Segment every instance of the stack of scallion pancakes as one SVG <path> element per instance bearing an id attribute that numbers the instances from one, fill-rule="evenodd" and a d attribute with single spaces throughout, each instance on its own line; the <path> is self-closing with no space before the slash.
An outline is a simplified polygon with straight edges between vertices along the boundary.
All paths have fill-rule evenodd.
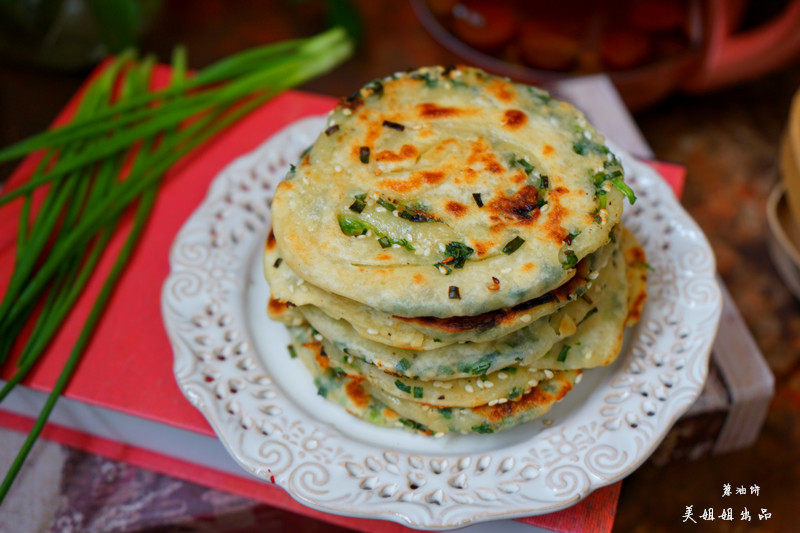
<path id="1" fill-rule="evenodd" d="M 580 111 L 539 89 L 514 83 L 473 68 L 429 67 L 374 80 L 338 104 L 316 142 L 301 157 L 278 188 L 272 204 L 273 227 L 265 246 L 264 269 L 271 292 L 268 313 L 288 325 L 293 340 L 289 355 L 300 358 L 312 374 L 320 395 L 340 404 L 352 414 L 376 424 L 408 427 L 426 434 L 498 432 L 543 415 L 578 383 L 583 369 L 610 364 L 620 353 L 624 329 L 638 319 L 646 294 L 646 264 L 641 246 L 620 223 L 624 200 L 635 201 L 633 191 L 624 183 L 622 166 Z"/>

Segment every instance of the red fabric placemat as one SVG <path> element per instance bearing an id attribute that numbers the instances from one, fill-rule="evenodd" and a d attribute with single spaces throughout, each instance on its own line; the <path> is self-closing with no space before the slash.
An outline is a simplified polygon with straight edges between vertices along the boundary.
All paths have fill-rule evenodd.
<path id="1" fill-rule="evenodd" d="M 161 322 L 160 290 L 168 271 L 168 252 L 178 230 L 204 197 L 211 180 L 235 158 L 252 150 L 280 129 L 303 117 L 326 112 L 336 103 L 334 98 L 295 91 L 290 91 L 275 98 L 217 137 L 198 153 L 183 161 L 170 171 L 141 242 L 117 288 L 76 373 L 65 393 L 70 398 L 209 435 L 214 434 L 200 413 L 186 401 L 176 385 L 172 370 L 172 352 Z M 378 521 L 335 517 L 303 507 L 274 486 L 196 466 L 126 445 L 84 435 L 67 429 L 53 427 L 45 432 L 45 436 L 95 452 L 196 482 L 238 493 L 268 503 L 358 529 L 373 530 L 379 524 L 382 529 L 401 530 L 402 526 Z M 25 382 L 30 388 L 49 391 L 64 363 L 127 231 L 120 231 L 111 242 L 90 283 L 38 366 Z M 560 512 L 523 519 L 527 523 L 560 531 L 608 531 L 612 526 L 620 484 L 598 490 L 577 505 Z M 4 291 L 14 263 L 16 226 L 20 201 L 0 207 L 0 292 Z M 657 162 L 656 167 L 679 194 L 683 183 L 683 167 Z M 10 178 L 7 187 L 12 188 L 27 179 L 38 161 L 35 156 L 25 160 Z M 78 99 L 77 94 L 55 121 L 63 124 L 74 110 Z M 0 418 L 0 423 L 23 430 L 25 422 L 6 414 Z M 155 70 L 155 86 L 165 84 L 169 70 L 161 67 Z M 0 378 L 9 379 L 15 366 L 10 362 L 0 373 Z"/>

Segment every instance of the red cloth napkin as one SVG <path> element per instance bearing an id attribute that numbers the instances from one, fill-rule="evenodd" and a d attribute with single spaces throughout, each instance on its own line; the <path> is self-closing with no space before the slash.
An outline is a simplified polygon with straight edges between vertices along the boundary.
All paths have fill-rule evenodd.
<path id="1" fill-rule="evenodd" d="M 300 92 L 287 92 L 275 98 L 211 141 L 198 153 L 184 160 L 169 173 L 141 242 L 117 288 L 76 373 L 64 394 L 70 398 L 209 435 L 214 434 L 200 413 L 186 401 L 176 385 L 172 370 L 172 352 L 162 325 L 160 307 L 160 290 L 168 271 L 168 251 L 179 228 L 202 200 L 212 179 L 235 158 L 250 151 L 283 127 L 305 116 L 327 112 L 336 103 L 334 98 Z M 407 529 L 402 526 L 381 521 L 333 516 L 303 507 L 275 486 L 201 467 L 152 452 L 82 434 L 65 428 L 50 427 L 44 433 L 45 437 L 182 478 L 240 494 L 290 510 L 361 530 L 397 531 Z M 40 363 L 24 383 L 37 390 L 49 391 L 64 363 L 116 254 L 128 231 L 120 231 L 112 241 L 93 278 Z M 618 483 L 598 490 L 571 508 L 547 515 L 521 519 L 527 523 L 559 531 L 609 531 L 612 525 L 619 491 Z M 0 293 L 4 292 L 14 263 L 16 228 L 20 201 L 0 207 Z M 657 162 L 656 166 L 679 194 L 683 181 L 683 167 Z M 26 180 L 39 159 L 34 156 L 25 160 L 9 180 L 6 191 Z M 23 418 L 5 413 L 0 416 L 0 423 L 24 431 L 31 424 Z M 55 121 L 63 124 L 74 110 L 78 99 L 77 94 Z M 168 79 L 168 68 L 161 67 L 155 70 L 155 86 L 162 86 Z M 0 378 L 7 379 L 13 374 L 13 364 L 6 364 Z M 126 230 L 131 223 L 128 218 L 124 223 Z"/>

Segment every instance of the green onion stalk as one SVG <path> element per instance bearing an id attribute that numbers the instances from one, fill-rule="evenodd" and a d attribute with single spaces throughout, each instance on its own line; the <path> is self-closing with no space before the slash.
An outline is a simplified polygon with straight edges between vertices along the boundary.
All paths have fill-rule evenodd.
<path id="1" fill-rule="evenodd" d="M 0 163 L 41 152 L 41 160 L 27 181 L 0 196 L 0 205 L 20 199 L 22 203 L 18 225 L 15 265 L 0 304 L 0 366 L 4 363 L 28 323 L 33 321 L 32 331 L 22 346 L 13 376 L 0 389 L 0 403 L 33 369 L 81 295 L 126 213 L 133 208 L 133 220 L 126 238 L 109 271 L 56 382 L 19 453 L 0 484 L 1 504 L 81 359 L 108 302 L 145 229 L 165 172 L 182 158 L 281 91 L 300 84 L 337 66 L 352 53 L 352 43 L 343 29 L 334 28 L 316 36 L 277 43 L 246 50 L 216 63 L 189 77 L 185 50 L 180 47 L 173 52 L 171 81 L 163 90 L 149 90 L 155 58 L 138 59 L 134 52 L 121 53 L 88 85 L 70 123 L 30 137 L 0 150 Z M 42 187 L 47 190 L 38 210 L 33 214 L 33 192 Z"/>

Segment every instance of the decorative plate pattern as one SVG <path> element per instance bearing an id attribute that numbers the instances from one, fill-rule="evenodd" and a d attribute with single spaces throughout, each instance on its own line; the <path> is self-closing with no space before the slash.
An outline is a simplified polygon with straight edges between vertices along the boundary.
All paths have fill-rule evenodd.
<path id="1" fill-rule="evenodd" d="M 448 435 L 438 440 L 397 429 L 375 427 L 348 415 L 338 406 L 319 398 L 306 370 L 287 353 L 288 336 L 282 325 L 268 321 L 265 310 L 268 289 L 261 273 L 261 252 L 270 220 L 269 205 L 276 185 L 325 124 L 324 117 L 310 117 L 288 126 L 250 154 L 237 159 L 214 180 L 207 197 L 181 229 L 170 252 L 171 271 L 162 290 L 162 314 L 174 352 L 174 373 L 184 395 L 203 413 L 230 453 L 245 470 L 266 481 L 271 479 L 301 503 L 331 513 L 398 521 L 412 527 L 434 529 L 458 527 L 479 521 L 547 513 L 573 504 L 595 489 L 625 477 L 650 455 L 674 422 L 697 399 L 707 374 L 709 353 L 722 306 L 712 251 L 701 231 L 680 206 L 667 185 L 652 169 L 612 146 L 625 165 L 626 178 L 640 196 L 636 204 L 625 211 L 624 222 L 642 242 L 653 270 L 648 281 L 649 298 L 640 323 L 630 331 L 620 358 L 611 366 L 587 371 L 582 382 L 544 418 L 501 433 L 489 435 Z"/>

